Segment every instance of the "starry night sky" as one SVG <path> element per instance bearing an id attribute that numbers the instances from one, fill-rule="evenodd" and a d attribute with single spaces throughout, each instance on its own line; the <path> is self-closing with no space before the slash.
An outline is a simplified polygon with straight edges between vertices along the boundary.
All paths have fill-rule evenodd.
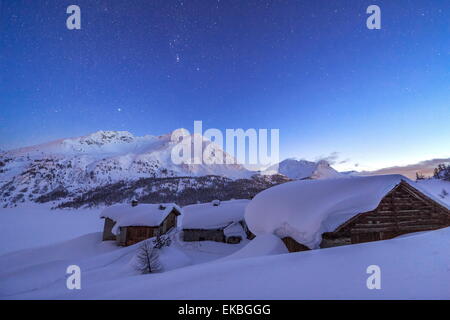
<path id="1" fill-rule="evenodd" d="M 312 160 L 330 155 L 338 158 L 340 169 L 374 169 L 384 166 L 405 164 L 432 158 L 450 156 L 450 0 L 387 1 L 381 0 L 276 0 L 272 1 L 212 0 L 126 0 L 56 0 L 46 1 L 0 0 L 0 149 L 8 149 L 68 137 L 84 135 L 99 130 L 127 130 L 136 135 L 164 134 L 182 126 L 193 131 L 193 120 L 202 120 L 205 128 L 280 128 L 281 157 L 298 157 Z M 366 9 L 371 3 L 380 6 L 382 13 L 382 30 L 368 30 Z M 71 3 L 81 7 L 81 30 L 68 30 L 66 9 Z"/>

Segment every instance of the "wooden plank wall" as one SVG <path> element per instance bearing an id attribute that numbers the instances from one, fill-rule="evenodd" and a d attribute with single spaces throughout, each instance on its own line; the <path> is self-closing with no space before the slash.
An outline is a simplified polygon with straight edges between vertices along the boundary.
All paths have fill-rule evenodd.
<path id="1" fill-rule="evenodd" d="M 414 190 L 405 184 L 401 184 L 385 196 L 375 210 L 358 215 L 342 228 L 338 228 L 338 232 L 324 234 L 325 238 L 334 238 L 351 237 L 351 243 L 357 243 L 388 239 L 404 234 L 415 232 L 439 229 L 445 227 L 450 226 L 450 216 L 447 210 Z"/>

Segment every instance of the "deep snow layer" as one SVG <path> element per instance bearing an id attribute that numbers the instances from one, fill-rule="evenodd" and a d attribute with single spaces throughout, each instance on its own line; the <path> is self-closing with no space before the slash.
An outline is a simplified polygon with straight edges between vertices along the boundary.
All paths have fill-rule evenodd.
<path id="1" fill-rule="evenodd" d="M 403 299 L 450 299 L 450 228 L 404 238 L 343 247 L 265 257 L 243 259 L 220 263 L 212 263 L 176 270 L 158 275 L 142 276 L 100 284 L 91 290 L 66 293 L 59 298 L 93 298 L 180 299 Z M 371 265 L 378 265 L 381 269 L 381 290 L 369 290 L 366 284 L 368 276 L 366 268 Z"/>
<path id="2" fill-rule="evenodd" d="M 390 240 L 303 252 L 248 258 L 244 257 L 228 260 L 223 260 L 177 268 L 159 274 L 137 275 L 129 268 L 134 247 L 114 249 L 112 243 L 100 243 L 100 234 L 94 234 L 36 251 L 28 250 L 0 257 L 0 299 L 205 299 L 450 299 L 450 227 Z M 82 272 L 82 290 L 66 290 L 65 268 L 70 262 L 80 265 Z M 369 290 L 366 285 L 368 277 L 367 268 L 375 264 L 381 268 L 381 289 Z M 185 258 L 174 257 L 177 263 L 185 263 Z M 175 247 L 176 256 L 180 254 L 180 248 Z M 87 244 L 90 249 L 83 253 Z M 172 259 L 166 255 L 166 260 Z"/>
<path id="3" fill-rule="evenodd" d="M 100 284 L 120 279 L 129 279 L 142 276 L 132 267 L 136 263 L 135 256 L 140 243 L 127 247 L 118 247 L 114 241 L 102 241 L 101 233 L 97 232 L 84 235 L 74 239 L 46 246 L 18 251 L 0 256 L 0 299 L 52 299 L 68 292 L 66 285 L 66 270 L 69 265 L 76 265 L 80 267 L 82 275 L 82 290 L 90 290 Z M 185 243 L 179 240 L 177 235 L 173 233 L 171 246 L 163 248 L 158 255 L 165 274 L 172 270 L 198 264 L 210 262 L 231 254 L 245 246 L 248 242 L 244 240 L 241 244 L 233 245 L 207 241 L 199 243 L 195 242 Z"/>
<path id="4" fill-rule="evenodd" d="M 429 194 L 433 195 L 450 208 L 450 181 L 446 181 L 438 179 L 427 179 L 423 180 L 420 180 L 415 183 L 421 190 L 425 191 Z"/>
<path id="5" fill-rule="evenodd" d="M 51 210 L 49 205 L 29 203 L 13 208 L 0 208 L 0 255 L 22 249 L 47 245 L 69 239 L 89 233 L 101 231 L 103 227 L 103 222 L 99 217 L 99 209 L 61 210 Z"/>
<path id="6" fill-rule="evenodd" d="M 288 253 L 288 251 L 281 239 L 274 235 L 270 234 L 265 235 L 257 236 L 247 245 L 241 249 L 234 253 L 220 260 L 221 261 L 231 260 L 262 256 L 266 256 L 271 255 Z"/>

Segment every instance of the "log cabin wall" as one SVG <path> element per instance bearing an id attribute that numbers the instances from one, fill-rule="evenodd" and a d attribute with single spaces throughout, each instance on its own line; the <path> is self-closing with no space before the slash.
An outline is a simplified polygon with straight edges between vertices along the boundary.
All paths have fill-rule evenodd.
<path id="1" fill-rule="evenodd" d="M 322 241 L 320 245 L 320 248 L 327 248 L 346 245 L 352 244 L 352 241 L 350 233 L 326 233 L 322 234 Z"/>
<path id="2" fill-rule="evenodd" d="M 127 235 L 127 228 L 125 227 L 119 227 L 119 232 L 116 238 L 117 242 L 117 244 L 121 246 L 125 246 L 126 245 Z"/>
<path id="3" fill-rule="evenodd" d="M 299 243 L 291 237 L 283 237 L 282 240 L 289 252 L 298 252 L 302 251 L 311 250 L 306 246 L 304 245 Z"/>
<path id="4" fill-rule="evenodd" d="M 333 232 L 323 233 L 321 247 L 327 247 L 389 239 L 393 238 L 400 235 L 414 232 L 434 230 L 450 226 L 450 211 L 436 202 L 432 200 L 404 182 L 402 182 L 384 197 L 376 209 L 372 211 L 360 214 L 351 219 L 342 225 Z"/>
<path id="5" fill-rule="evenodd" d="M 225 242 L 225 235 L 223 229 L 183 229 L 183 241 L 189 242 L 190 241 L 208 241 Z"/>
<path id="6" fill-rule="evenodd" d="M 231 244 L 239 244 L 242 240 L 242 236 L 228 236 L 230 237 L 225 236 L 224 229 L 183 229 L 183 241 L 187 242 L 196 241 L 210 241 L 221 242 Z"/>
<path id="7" fill-rule="evenodd" d="M 122 227 L 120 233 L 124 235 L 119 242 L 120 245 L 128 246 L 153 237 L 157 236 L 159 232 L 159 227 L 134 226 L 130 226 L 128 227 Z"/>
<path id="8" fill-rule="evenodd" d="M 117 238 L 118 244 L 122 246 L 129 246 L 144 240 L 164 234 L 177 225 L 177 216 L 179 215 L 178 211 L 172 210 L 167 216 L 162 223 L 158 226 L 133 226 L 121 227 L 119 235 Z"/>
<path id="9" fill-rule="evenodd" d="M 238 236 L 228 236 L 230 237 L 226 237 L 225 241 L 227 242 L 225 243 L 232 244 L 238 244 L 242 241 L 242 237 Z"/>
<path id="10" fill-rule="evenodd" d="M 112 233 L 112 230 L 116 222 L 109 218 L 104 218 L 104 226 L 102 238 L 103 241 L 114 240 L 116 240 L 116 235 Z"/>
<path id="11" fill-rule="evenodd" d="M 164 234 L 170 230 L 171 229 L 177 226 L 177 216 L 178 214 L 173 209 L 165 219 L 162 224 L 160 233 L 163 234 Z"/>

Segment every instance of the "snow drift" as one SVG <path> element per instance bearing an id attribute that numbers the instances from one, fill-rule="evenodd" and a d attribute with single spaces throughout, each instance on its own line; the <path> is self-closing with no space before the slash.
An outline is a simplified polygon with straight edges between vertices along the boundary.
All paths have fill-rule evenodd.
<path id="1" fill-rule="evenodd" d="M 16 270 L 13 277 L 8 280 L 9 295 L 5 295 L 5 283 L 0 282 L 0 299 L 207 299 L 232 299 L 236 300 L 257 299 L 450 299 L 450 254 L 450 227 L 407 237 L 340 247 L 295 253 L 219 261 L 189 266 L 162 273 L 145 275 L 130 275 L 123 265 L 128 263 L 129 255 L 120 258 L 128 248 L 123 248 L 107 255 L 101 255 L 98 259 L 80 263 L 84 274 L 83 290 L 66 290 L 65 285 L 66 279 L 56 267 L 51 274 L 43 276 L 41 271 L 45 266 L 36 266 L 30 277 L 34 275 L 36 283 L 32 286 L 22 278 L 27 270 Z M 369 275 L 366 271 L 368 266 L 377 264 L 381 270 L 381 290 L 369 290 L 366 285 Z M 0 256 L 0 266 L 5 258 Z M 19 283 L 23 285 L 22 290 L 18 290 Z"/>
<path id="2" fill-rule="evenodd" d="M 264 235 L 258 236 L 252 240 L 244 247 L 236 252 L 220 260 L 222 261 L 254 257 L 271 255 L 288 253 L 288 251 L 281 239 L 274 235 L 268 234 Z"/>

